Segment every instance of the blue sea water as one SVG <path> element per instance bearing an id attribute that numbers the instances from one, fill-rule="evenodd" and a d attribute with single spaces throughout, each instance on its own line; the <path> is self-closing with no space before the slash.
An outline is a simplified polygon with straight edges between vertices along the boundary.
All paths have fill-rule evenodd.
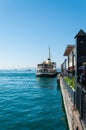
<path id="1" fill-rule="evenodd" d="M 65 111 L 64 110 L 62 99 L 60 88 L 57 82 L 56 78 L 39 78 L 35 76 L 35 71 L 23 71 L 19 70 L 15 71 L 10 70 L 8 71 L 0 71 L 0 130 L 68 130 L 68 128 Z"/>

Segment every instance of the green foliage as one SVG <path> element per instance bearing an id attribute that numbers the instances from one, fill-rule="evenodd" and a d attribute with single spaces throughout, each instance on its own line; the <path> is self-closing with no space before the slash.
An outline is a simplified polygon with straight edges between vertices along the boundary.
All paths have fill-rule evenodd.
<path id="1" fill-rule="evenodd" d="M 72 86 L 72 89 L 75 89 L 75 78 L 74 77 L 70 78 L 68 77 L 64 77 L 64 81 L 65 79 L 66 83 L 70 85 L 71 88 Z"/>

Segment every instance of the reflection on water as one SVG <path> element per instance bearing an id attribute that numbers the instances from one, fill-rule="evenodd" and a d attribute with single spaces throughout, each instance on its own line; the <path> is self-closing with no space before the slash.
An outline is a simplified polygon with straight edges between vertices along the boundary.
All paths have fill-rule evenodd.
<path id="1" fill-rule="evenodd" d="M 53 88 L 53 90 L 56 85 L 57 87 L 56 78 L 50 78 L 46 77 L 48 78 L 44 77 L 37 77 L 38 85 L 39 87 L 46 88 Z"/>

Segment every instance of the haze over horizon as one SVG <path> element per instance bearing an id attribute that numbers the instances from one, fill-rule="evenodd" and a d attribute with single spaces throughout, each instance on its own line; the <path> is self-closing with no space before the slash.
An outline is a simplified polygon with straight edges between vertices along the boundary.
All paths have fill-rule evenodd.
<path id="1" fill-rule="evenodd" d="M 86 33 L 86 13 L 85 15 L 86 9 L 86 2 L 85 0 L 81 0 L 75 1 L 76 0 L 69 1 L 65 0 L 0 0 L 0 69 L 8 69 L 23 68 L 27 68 L 32 67 L 30 68 L 36 67 L 37 64 L 40 63 L 48 58 L 48 49 L 50 44 L 51 50 L 51 59 L 56 62 L 57 62 L 57 68 L 59 68 L 62 62 L 64 62 L 65 57 L 63 55 L 65 49 L 68 44 L 75 44 L 75 38 L 74 40 L 75 35 L 79 32 L 80 29 L 83 29 Z"/>

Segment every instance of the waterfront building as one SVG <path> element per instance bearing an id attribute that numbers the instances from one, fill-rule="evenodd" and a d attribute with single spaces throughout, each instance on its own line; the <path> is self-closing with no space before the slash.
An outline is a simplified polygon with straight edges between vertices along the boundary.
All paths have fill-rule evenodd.
<path id="1" fill-rule="evenodd" d="M 75 63 L 76 65 L 75 60 L 75 56 L 76 50 L 75 45 L 67 45 L 66 50 L 65 48 L 64 56 L 67 56 L 67 69 L 68 73 L 73 74 L 74 76 L 75 68 Z"/>

